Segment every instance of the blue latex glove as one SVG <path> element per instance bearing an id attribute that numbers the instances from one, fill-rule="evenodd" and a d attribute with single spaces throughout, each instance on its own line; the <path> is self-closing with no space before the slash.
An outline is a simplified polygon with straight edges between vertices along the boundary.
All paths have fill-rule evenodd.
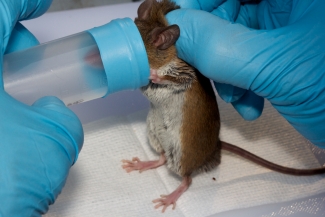
<path id="1" fill-rule="evenodd" d="M 17 101 L 8 95 L 3 89 L 2 75 L 1 75 L 0 90 L 0 210 L 0 217 L 40 216 L 48 210 L 49 205 L 53 203 L 64 186 L 70 168 L 76 160 L 83 143 L 83 130 L 80 122 L 74 113 L 66 107 L 59 99 L 52 97 L 46 97 L 39 100 L 32 106 L 27 106 Z M 45 12 L 51 3 L 51 1 L 33 0 L 22 0 L 18 1 L 8 0 L 1 0 L 0 3 L 0 57 L 1 73 L 2 74 L 3 54 L 6 48 L 10 51 L 35 44 L 37 41 L 22 25 L 18 24 L 13 31 L 14 26 L 18 20 L 34 18 Z M 14 34 L 10 37 L 11 31 Z M 10 45 L 7 44 L 10 38 Z"/>
<path id="2" fill-rule="evenodd" d="M 217 83 L 216 87 L 220 96 L 227 101 L 232 103 L 235 109 L 247 120 L 254 120 L 262 113 L 264 98 L 268 99 L 281 115 L 299 132 L 306 138 L 319 147 L 325 148 L 325 12 L 325 0 L 319 0 L 308 1 L 302 0 L 283 0 L 279 1 L 269 0 L 262 1 L 258 4 L 243 4 L 244 1 L 231 0 L 227 1 L 219 0 L 174 0 L 182 7 L 195 9 L 183 9 L 171 12 L 167 17 L 170 24 L 179 24 L 182 33 L 176 44 L 179 56 L 194 66 L 202 73 Z"/>

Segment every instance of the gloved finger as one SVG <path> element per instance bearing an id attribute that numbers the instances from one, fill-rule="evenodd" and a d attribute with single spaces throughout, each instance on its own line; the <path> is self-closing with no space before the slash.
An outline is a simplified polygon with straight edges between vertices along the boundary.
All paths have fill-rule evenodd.
<path id="1" fill-rule="evenodd" d="M 19 21 L 31 19 L 38 17 L 45 13 L 48 9 L 52 3 L 52 0 L 23 0 L 19 2 L 21 3 L 13 4 L 12 3 L 10 4 L 14 7 L 12 11 L 13 13 L 17 14 L 17 12 L 19 12 L 18 20 Z M 11 0 L 4 0 L 6 1 L 10 1 L 11 3 Z"/>
<path id="2" fill-rule="evenodd" d="M 228 84 L 222 84 L 215 82 L 214 81 L 214 85 L 217 91 L 219 96 L 227 103 L 231 102 L 233 106 L 242 117 L 246 120 L 251 121 L 257 119 L 262 113 L 262 111 L 264 107 L 264 100 L 263 98 L 258 96 L 251 91 L 242 89 Z"/>
<path id="3" fill-rule="evenodd" d="M 32 105 L 36 110 L 40 114 L 48 118 L 48 120 L 53 120 L 52 124 L 56 127 L 57 135 L 63 135 L 62 140 L 59 144 L 62 144 L 62 147 L 65 151 L 73 165 L 76 161 L 79 153 L 82 147 L 83 143 L 83 131 L 81 123 L 77 116 L 68 108 L 65 105 L 61 100 L 56 97 L 50 96 L 46 96 L 48 97 L 43 97 L 38 100 Z"/>
<path id="4" fill-rule="evenodd" d="M 240 5 L 240 1 L 236 0 L 228 0 L 212 11 L 211 13 L 219 17 L 229 21 L 244 24 L 251 24 L 247 21 L 250 21 L 250 17 L 248 17 L 249 13 L 247 13 L 246 7 Z M 219 96 L 227 103 L 237 101 L 245 94 L 247 90 L 236 87 L 232 85 L 214 82 L 214 84 Z M 237 105 L 235 108 L 239 113 L 245 120 L 252 120 L 252 116 L 257 118 L 260 115 L 262 111 L 258 111 L 257 114 L 252 115 L 250 114 L 253 110 L 251 105 L 247 105 L 243 103 L 236 102 L 235 105 Z M 244 112 L 245 108 L 250 112 Z M 246 21 L 246 23 L 244 22 L 242 21 Z M 248 4 L 253 5 L 254 4 Z"/>
<path id="5" fill-rule="evenodd" d="M 264 106 L 264 98 L 258 96 L 253 92 L 249 90 L 248 89 L 245 93 L 239 100 L 232 102 L 232 105 L 243 118 L 248 121 L 252 121 L 258 118 L 262 113 Z"/>
<path id="6" fill-rule="evenodd" d="M 245 94 L 247 90 L 239 88 L 229 84 L 214 82 L 214 84 L 215 88 L 218 93 L 218 94 L 224 101 L 228 103 L 233 102 L 238 100 Z"/>
<path id="7" fill-rule="evenodd" d="M 28 48 L 39 44 L 39 42 L 33 34 L 28 30 L 20 23 L 18 22 L 13 29 L 7 46 L 5 52 L 5 54 L 20 50 L 26 49 Z"/>
<path id="8" fill-rule="evenodd" d="M 239 1 L 237 0 L 227 0 L 219 6 L 211 11 L 211 14 L 218 16 L 221 18 L 222 18 L 231 22 L 235 22 L 238 16 L 238 14 L 240 10 L 241 5 Z"/>
<path id="9" fill-rule="evenodd" d="M 239 114 L 246 120 L 251 121 L 256 119 L 262 114 L 263 106 L 255 105 L 256 103 L 260 103 L 262 100 L 254 100 L 255 97 L 258 97 L 254 94 L 246 94 L 247 90 L 230 85 L 214 82 L 214 84 L 219 96 L 227 103 L 231 102 Z M 231 22 L 239 23 L 251 28 L 258 28 L 256 13 L 257 4 L 249 4 L 241 5 L 239 0 L 228 0 L 222 4 L 216 9 L 211 12 L 213 14 Z M 251 101 L 253 105 L 249 104 Z"/>
<path id="10" fill-rule="evenodd" d="M 201 8 L 199 2 L 196 0 L 171 0 L 174 2 L 182 8 L 184 9 L 187 8 L 195 9 L 200 10 Z"/>
<path id="11" fill-rule="evenodd" d="M 256 29 L 260 29 L 257 13 L 258 4 L 245 4 L 240 7 L 240 10 L 237 17 L 235 21 L 237 23 L 239 23 L 250 28 Z"/>
<path id="12" fill-rule="evenodd" d="M 282 27 L 287 25 L 291 22 L 295 22 L 297 17 L 299 18 L 306 10 L 310 4 L 312 2 L 308 1 L 295 1 L 300 3 L 294 5 L 298 6 L 302 9 L 298 12 L 295 7 L 295 12 L 296 13 L 292 14 L 293 2 L 292 0 L 285 0 L 279 1 L 269 0 L 265 0 L 267 1 L 262 1 L 258 4 L 257 13 L 258 20 L 260 29 L 273 29 Z M 296 17 L 294 16 L 299 15 Z"/>
<path id="13" fill-rule="evenodd" d="M 3 40 L 0 46 L 2 53 L 4 53 L 4 48 L 7 44 L 9 40 L 11 32 L 15 25 L 16 25 L 17 21 L 22 20 L 29 19 L 37 17 L 41 15 L 48 9 L 52 2 L 52 0 L 22 0 L 18 1 L 6 0 L 2 0 L 0 3 L 0 36 Z"/>
<path id="14" fill-rule="evenodd" d="M 171 0 L 174 2 L 182 8 L 184 9 L 187 8 L 193 9 L 202 10 L 210 12 L 217 8 L 220 5 L 227 0 Z"/>
<path id="15" fill-rule="evenodd" d="M 255 52 L 257 52 L 254 48 L 266 49 L 271 45 L 263 46 L 256 46 L 257 44 L 254 40 L 255 36 L 262 33 L 257 33 L 241 25 L 232 23 L 206 12 L 202 11 L 187 9 L 181 9 L 167 13 L 167 18 L 170 24 L 175 24 L 179 25 L 181 32 L 180 36 L 176 43 L 178 56 L 186 61 L 198 69 L 203 74 L 207 77 L 219 83 L 231 84 L 244 89 L 249 89 L 252 82 L 256 76 L 257 71 L 252 63 L 252 58 L 256 57 Z M 270 44 L 269 40 L 266 44 Z"/>

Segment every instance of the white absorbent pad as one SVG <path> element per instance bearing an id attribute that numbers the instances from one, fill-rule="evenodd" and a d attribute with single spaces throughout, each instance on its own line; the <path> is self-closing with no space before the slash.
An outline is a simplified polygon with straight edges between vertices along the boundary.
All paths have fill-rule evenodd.
<path id="1" fill-rule="evenodd" d="M 171 193 L 181 183 L 181 178 L 169 171 L 165 166 L 141 173 L 137 172 L 126 173 L 121 166 L 121 159 L 131 159 L 136 156 L 143 160 L 149 160 L 158 159 L 159 155 L 152 150 L 146 139 L 146 117 L 148 110 L 144 110 L 127 116 L 117 117 L 111 117 L 84 125 L 85 135 L 85 144 L 77 162 L 72 168 L 65 187 L 55 203 L 50 209 L 46 217 L 62 216 L 67 217 L 100 216 L 129 217 L 163 216 L 161 210 L 155 210 L 152 201 L 161 195 Z M 286 175 L 271 171 L 223 150 L 221 164 L 211 172 L 194 175 L 190 188 L 179 198 L 175 211 L 169 207 L 164 215 L 169 216 L 203 217 L 230 210 L 292 200 L 317 194 L 325 191 L 325 176 L 321 175 L 305 177 Z M 231 106 L 218 99 L 221 117 L 221 139 L 230 143 L 235 144 L 277 164 L 297 168 L 313 168 L 321 166 L 310 150 L 305 139 L 294 130 L 274 109 L 270 104 L 266 103 L 262 116 L 258 120 L 251 122 L 244 121 Z"/>

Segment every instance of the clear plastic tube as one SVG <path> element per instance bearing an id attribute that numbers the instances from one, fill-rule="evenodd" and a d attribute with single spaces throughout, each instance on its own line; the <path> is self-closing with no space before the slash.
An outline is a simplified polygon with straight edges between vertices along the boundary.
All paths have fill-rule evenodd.
<path id="1" fill-rule="evenodd" d="M 70 36 L 21 51 L 8 54 L 4 56 L 3 75 L 5 91 L 18 100 L 30 105 L 39 98 L 43 96 L 56 96 L 62 100 L 66 105 L 70 105 L 79 103 L 93 99 L 103 97 L 107 91 L 107 80 L 96 42 L 88 32 L 84 32 Z"/>
<path id="2" fill-rule="evenodd" d="M 133 21 L 129 18 L 113 20 L 109 23 L 99 27 L 24 50 L 8 54 L 4 56 L 3 65 L 3 74 L 4 88 L 6 92 L 18 100 L 26 104 L 31 105 L 38 99 L 44 96 L 55 96 L 60 98 L 67 106 L 80 103 L 105 96 L 110 93 L 125 89 L 134 89 L 144 85 L 148 82 L 149 68 L 147 56 L 143 42 L 139 33 Z"/>

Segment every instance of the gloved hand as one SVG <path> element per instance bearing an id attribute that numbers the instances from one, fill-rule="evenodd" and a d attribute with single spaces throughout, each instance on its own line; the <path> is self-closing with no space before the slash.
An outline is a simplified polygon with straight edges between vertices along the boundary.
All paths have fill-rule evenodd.
<path id="1" fill-rule="evenodd" d="M 249 1 L 227 0 L 173 0 L 182 7 L 191 9 L 183 9 L 170 12 L 167 17 L 170 24 L 176 24 L 180 26 L 181 34 L 176 44 L 179 56 L 194 66 L 203 74 L 216 82 L 216 87 L 220 96 L 228 102 L 232 102 L 235 109 L 247 120 L 254 120 L 262 113 L 264 98 L 268 99 L 278 112 L 299 132 L 306 138 L 319 147 L 325 148 L 325 21 L 325 1 L 321 0 L 308 1 L 302 0 L 286 0 L 282 1 L 266 0 L 262 1 L 258 4 L 244 4 Z"/>
<path id="2" fill-rule="evenodd" d="M 51 0 L 23 0 L 19 1 L 3 0 L 0 3 L 0 46 L 1 50 L 0 55 L 0 64 L 1 68 L 0 79 L 0 202 L 0 216 L 6 217 L 25 216 L 40 216 L 48 210 L 49 205 L 53 203 L 65 184 L 70 168 L 75 162 L 83 143 L 83 130 L 80 122 L 74 113 L 66 107 L 59 99 L 52 97 L 46 97 L 39 100 L 32 106 L 25 105 L 15 100 L 4 91 L 3 86 L 2 75 L 3 55 L 6 48 L 11 51 L 23 46 L 25 47 L 35 44 L 37 41 L 23 26 L 19 24 L 13 29 L 18 20 L 28 19 L 36 17 L 44 13 L 51 3 Z M 10 37 L 10 45 L 6 46 Z"/>

